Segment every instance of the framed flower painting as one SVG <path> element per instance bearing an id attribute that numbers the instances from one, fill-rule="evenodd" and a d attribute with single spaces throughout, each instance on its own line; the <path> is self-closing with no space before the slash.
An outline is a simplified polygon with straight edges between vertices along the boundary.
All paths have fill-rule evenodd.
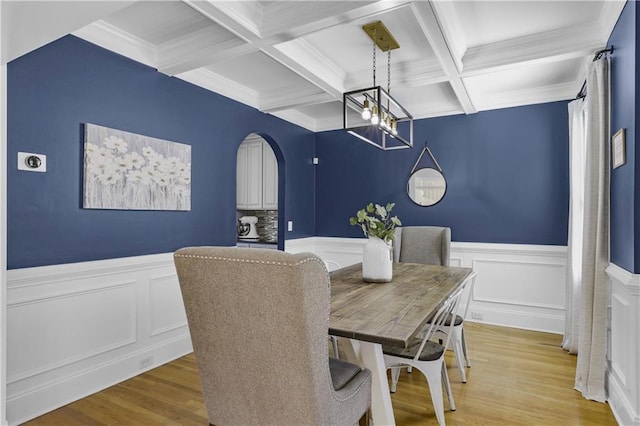
<path id="1" fill-rule="evenodd" d="M 191 206 L 191 146 L 87 123 L 85 126 L 83 208 L 92 209 L 147 210 L 168 210 L 189 211 Z"/>

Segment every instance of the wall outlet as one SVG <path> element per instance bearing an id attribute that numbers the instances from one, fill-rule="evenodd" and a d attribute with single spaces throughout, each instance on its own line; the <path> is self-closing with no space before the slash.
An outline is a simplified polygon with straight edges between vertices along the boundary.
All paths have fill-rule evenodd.
<path id="1" fill-rule="evenodd" d="M 40 172 L 46 172 L 46 155 L 40 154 L 31 153 L 23 152 L 18 152 L 17 165 L 18 170 Z"/>
<path id="2" fill-rule="evenodd" d="M 472 312 L 471 314 L 471 318 L 475 320 L 483 320 L 483 314 L 478 312 Z"/>
<path id="3" fill-rule="evenodd" d="M 317 157 L 313 157 L 312 162 L 314 165 L 318 165 L 319 163 L 319 158 Z"/>
<path id="4" fill-rule="evenodd" d="M 150 368 L 153 364 L 153 356 L 149 356 L 144 358 L 139 361 L 139 369 L 142 370 Z"/>
<path id="5" fill-rule="evenodd" d="M 293 231 L 293 221 L 288 221 L 288 225 L 287 228 L 289 232 Z"/>

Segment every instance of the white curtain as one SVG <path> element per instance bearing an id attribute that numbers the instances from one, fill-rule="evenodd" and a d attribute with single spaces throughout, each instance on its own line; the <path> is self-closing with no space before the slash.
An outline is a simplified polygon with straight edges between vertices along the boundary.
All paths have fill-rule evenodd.
<path id="1" fill-rule="evenodd" d="M 582 256 L 584 197 L 585 150 L 586 102 L 582 99 L 578 99 L 568 104 L 569 116 L 569 167 L 570 189 L 568 243 L 567 278 L 566 293 L 565 329 L 562 347 L 572 354 L 577 354 L 580 318 L 580 311 L 582 272 Z"/>
<path id="2" fill-rule="evenodd" d="M 609 58 L 602 58 L 590 64 L 587 80 L 587 97 L 585 101 L 579 100 L 569 103 L 570 127 L 570 206 L 566 325 L 563 347 L 571 353 L 577 353 L 575 388 L 581 392 L 585 398 L 605 402 L 605 393 L 607 304 L 607 280 L 605 269 L 609 263 L 609 91 Z"/>

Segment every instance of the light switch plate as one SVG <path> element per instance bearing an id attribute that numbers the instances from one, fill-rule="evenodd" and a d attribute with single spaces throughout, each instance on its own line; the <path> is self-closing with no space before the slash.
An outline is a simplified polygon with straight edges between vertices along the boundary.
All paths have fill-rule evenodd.
<path id="1" fill-rule="evenodd" d="M 39 172 L 46 172 L 46 155 L 33 153 L 22 152 L 18 152 L 18 170 L 30 171 Z"/>
<path id="2" fill-rule="evenodd" d="M 288 221 L 288 230 L 289 232 L 293 231 L 293 221 Z"/>

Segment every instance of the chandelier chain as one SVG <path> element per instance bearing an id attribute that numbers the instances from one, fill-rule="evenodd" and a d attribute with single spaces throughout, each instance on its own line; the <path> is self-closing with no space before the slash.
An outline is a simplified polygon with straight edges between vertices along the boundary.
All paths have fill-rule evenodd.
<path id="1" fill-rule="evenodd" d="M 387 83 L 388 83 L 387 87 L 387 91 L 390 95 L 390 90 L 391 72 L 391 49 L 389 49 L 388 52 L 388 79 Z"/>
<path id="2" fill-rule="evenodd" d="M 375 88 L 376 84 L 376 44 L 374 43 L 372 43 L 373 49 L 373 64 L 372 68 L 373 72 L 373 85 Z"/>

